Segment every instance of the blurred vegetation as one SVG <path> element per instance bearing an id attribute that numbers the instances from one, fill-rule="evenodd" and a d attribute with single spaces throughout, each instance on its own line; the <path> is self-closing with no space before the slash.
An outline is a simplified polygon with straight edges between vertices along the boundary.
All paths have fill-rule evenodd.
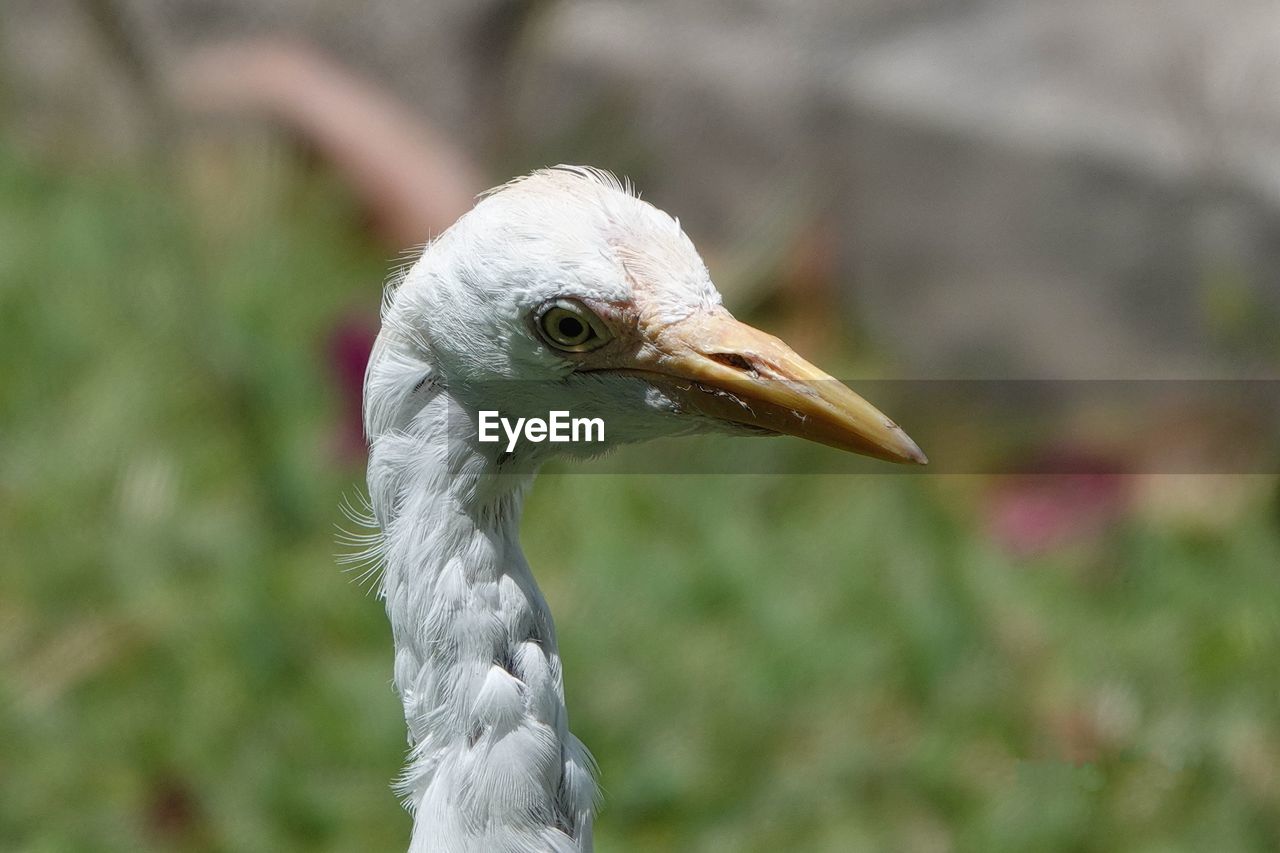
<path id="1" fill-rule="evenodd" d="M 391 645 L 381 605 L 334 565 L 338 502 L 362 480 L 361 460 L 341 457 L 342 392 L 327 362 L 326 341 L 344 316 L 371 316 L 390 260 L 363 240 L 343 192 L 271 147 L 185 154 L 180 167 L 107 164 L 53 169 L 0 149 L 0 850 L 403 850 L 411 826 L 388 787 L 406 750 L 399 705 L 390 687 Z M 538 482 L 525 517 L 527 551 L 558 617 L 573 727 L 600 759 L 607 801 L 597 826 L 601 851 L 952 850 L 1280 850 L 1280 534 L 1273 508 L 1254 502 L 1227 526 L 1186 526 L 1131 513 L 1093 541 L 1032 558 L 1010 558 L 980 532 L 981 479 L 907 477 L 650 477 L 554 474 Z M 714 453 L 794 454 L 794 443 L 724 439 Z"/>

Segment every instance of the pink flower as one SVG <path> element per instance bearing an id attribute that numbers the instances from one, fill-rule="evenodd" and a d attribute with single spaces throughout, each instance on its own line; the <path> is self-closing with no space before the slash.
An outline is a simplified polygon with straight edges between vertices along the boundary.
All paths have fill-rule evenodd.
<path id="1" fill-rule="evenodd" d="M 363 431 L 362 404 L 364 374 L 377 333 L 376 323 L 363 315 L 351 315 L 338 321 L 329 335 L 327 346 L 327 360 L 340 397 L 341 421 L 336 439 L 337 451 L 344 460 L 353 461 L 363 458 L 367 448 Z"/>
<path id="2" fill-rule="evenodd" d="M 985 525 L 989 534 L 1010 552 L 1023 555 L 1039 553 L 1097 538 L 1128 512 L 1131 502 L 1131 478 L 1116 461 L 1096 452 L 1071 449 L 1057 449 L 1043 454 L 1022 469 L 1034 472 L 1001 477 L 988 494 L 984 507 Z"/>

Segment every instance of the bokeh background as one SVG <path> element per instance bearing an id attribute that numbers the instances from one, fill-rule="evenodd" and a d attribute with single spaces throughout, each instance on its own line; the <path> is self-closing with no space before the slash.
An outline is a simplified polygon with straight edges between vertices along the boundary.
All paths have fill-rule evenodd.
<path id="1" fill-rule="evenodd" d="M 389 789 L 406 750 L 384 613 L 358 572 L 343 572 L 343 501 L 360 501 L 359 385 L 385 276 L 488 186 L 543 164 L 584 161 L 632 176 L 647 198 L 682 218 L 735 312 L 784 336 L 839 376 L 878 378 L 1264 378 L 1280 368 L 1280 8 L 1273 1 L 759 0 L 465 0 L 273 0 L 7 0 L 0 14 L 0 850 L 400 850 L 411 826 Z M 1151 430 L 1119 432 L 1096 414 L 1032 442 L 1043 473 L 1014 476 L 799 476 L 833 457 L 787 440 L 720 440 L 699 446 L 729 470 L 744 453 L 776 474 L 642 476 L 557 470 L 539 480 L 525 514 L 524 542 L 559 623 L 571 721 L 602 764 L 601 851 L 1280 850 L 1280 499 L 1274 474 L 1167 476 L 1155 456 L 1232 443 L 1192 406 Z"/>

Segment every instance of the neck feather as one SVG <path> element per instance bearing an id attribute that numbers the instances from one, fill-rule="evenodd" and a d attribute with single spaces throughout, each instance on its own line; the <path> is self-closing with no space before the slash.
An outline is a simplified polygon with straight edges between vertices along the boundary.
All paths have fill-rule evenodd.
<path id="1" fill-rule="evenodd" d="M 395 642 L 394 684 L 403 702 L 411 753 L 398 787 L 415 817 L 412 853 L 491 851 L 589 851 L 595 792 L 591 757 L 568 729 L 559 658 L 551 614 L 517 542 L 523 495 L 533 477 L 503 474 L 471 443 L 448 437 L 449 411 L 456 406 L 444 391 L 419 412 L 407 429 L 374 437 L 369 466 L 370 497 L 382 531 L 385 569 L 382 588 Z"/>

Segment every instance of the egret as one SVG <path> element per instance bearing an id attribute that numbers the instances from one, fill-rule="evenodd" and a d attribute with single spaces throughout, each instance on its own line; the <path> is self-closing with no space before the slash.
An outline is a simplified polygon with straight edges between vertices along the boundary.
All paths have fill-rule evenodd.
<path id="1" fill-rule="evenodd" d="M 732 318 L 681 225 L 606 172 L 586 167 L 561 166 L 538 171 L 484 194 L 473 208 L 430 244 L 384 298 L 381 329 L 365 375 L 364 422 L 370 449 L 367 476 L 381 586 L 394 641 L 394 686 L 402 701 L 410 749 L 397 789 L 414 818 L 411 853 L 579 853 L 590 850 L 597 792 L 591 755 L 569 729 L 554 622 L 517 541 L 523 499 L 540 464 L 555 456 L 587 456 L 624 443 L 688 433 L 789 434 L 890 461 L 924 463 L 926 457 L 902 430 L 862 398 L 806 361 L 779 340 Z M 588 413 L 605 423 L 604 445 L 523 440 L 514 448 L 479 440 L 478 414 L 488 409 L 516 419 L 560 411 Z"/>

